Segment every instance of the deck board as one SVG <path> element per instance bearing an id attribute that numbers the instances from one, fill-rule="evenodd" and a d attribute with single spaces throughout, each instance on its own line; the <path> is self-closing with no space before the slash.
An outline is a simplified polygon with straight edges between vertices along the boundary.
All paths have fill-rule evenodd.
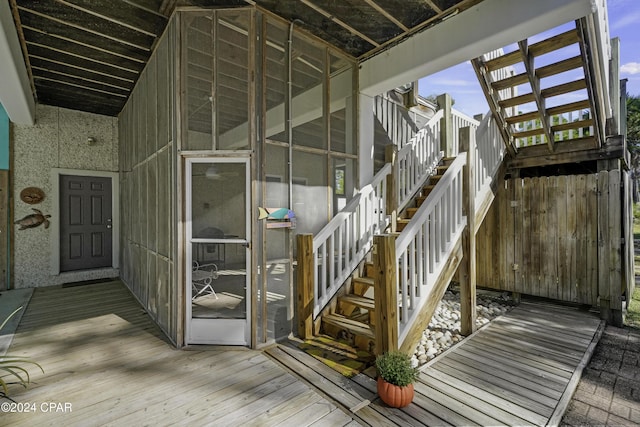
<path id="1" fill-rule="evenodd" d="M 147 425 L 151 426 L 178 425 L 246 425 L 253 421 L 259 426 L 281 425 L 289 420 L 296 425 L 359 425 L 358 421 L 340 406 L 294 375 L 262 352 L 245 349 L 211 348 L 188 351 L 174 349 L 120 281 L 65 288 L 61 287 L 41 288 L 36 290 L 17 328 L 9 353 L 29 357 L 43 365 L 45 374 L 31 368 L 32 382 L 27 390 L 17 386 L 10 387 L 11 396 L 19 402 L 70 402 L 73 408 L 71 413 L 3 413 L 0 417 L 0 425 L 25 426 L 41 425 L 98 426 Z"/>
<path id="2" fill-rule="evenodd" d="M 556 409 L 574 391 L 570 387 L 584 362 L 601 326 L 601 322 L 596 315 L 575 307 L 560 307 L 546 302 L 524 302 L 511 312 L 488 325 L 469 338 L 441 355 L 423 368 L 415 386 L 416 396 L 409 406 L 400 410 L 386 407 L 375 394 L 375 381 L 362 374 L 347 380 L 308 355 L 287 347 L 285 351 L 279 348 L 281 362 L 288 365 L 301 376 L 347 407 L 367 398 L 370 402 L 354 414 L 365 424 L 408 425 L 546 425 L 557 416 Z M 360 388 L 348 385 L 348 380 L 358 384 Z M 336 385 L 340 391 L 334 394 Z"/>
<path id="3" fill-rule="evenodd" d="M 13 386 L 12 395 L 20 402 L 70 402 L 74 410 L 70 413 L 3 414 L 1 424 L 21 426 L 42 425 L 86 426 L 157 425 L 347 426 L 372 425 L 545 425 L 558 419 L 558 411 L 563 411 L 581 370 L 599 335 L 600 322 L 596 315 L 573 307 L 562 307 L 544 302 L 525 302 L 435 359 L 422 368 L 413 403 L 402 409 L 389 408 L 377 396 L 374 380 L 364 374 L 348 379 L 290 344 L 275 346 L 263 351 L 209 347 L 184 351 L 174 349 L 122 284 L 118 281 L 71 288 L 54 287 L 37 289 L 18 327 L 9 353 L 30 357 L 43 365 L 45 374 L 32 370 L 33 382 L 27 390 Z"/>

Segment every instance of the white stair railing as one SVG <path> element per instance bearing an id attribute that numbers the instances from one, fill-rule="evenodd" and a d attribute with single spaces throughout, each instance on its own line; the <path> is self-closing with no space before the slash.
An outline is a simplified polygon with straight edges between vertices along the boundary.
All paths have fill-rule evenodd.
<path id="1" fill-rule="evenodd" d="M 474 176 L 475 204 L 476 208 L 480 208 L 481 203 L 488 192 L 498 170 L 503 160 L 506 153 L 505 145 L 497 125 L 491 114 L 487 114 L 482 121 L 476 131 L 476 148 Z"/>
<path id="2" fill-rule="evenodd" d="M 363 259 L 371 248 L 373 236 L 385 229 L 389 221 L 389 216 L 386 210 L 386 196 L 387 192 L 386 177 L 391 171 L 391 164 L 387 164 L 377 173 L 372 182 L 355 195 L 340 213 L 336 215 L 313 239 L 314 270 L 315 274 L 314 295 L 314 305 L 313 318 L 317 317 L 322 309 L 330 300 Z"/>
<path id="3" fill-rule="evenodd" d="M 396 180 L 397 184 L 398 206 L 398 211 L 402 210 L 412 199 L 416 192 L 421 188 L 432 173 L 439 162 L 442 158 L 443 154 L 440 150 L 440 125 L 443 114 L 443 109 L 436 113 L 418 133 L 398 152 L 397 161 L 398 176 Z"/>
<path id="4" fill-rule="evenodd" d="M 453 133 L 453 152 L 457 154 L 460 150 L 459 134 L 459 130 L 466 127 L 471 127 L 474 132 L 477 130 L 480 123 L 479 121 L 473 118 L 468 116 L 463 113 L 456 110 L 452 109 Z"/>
<path id="5" fill-rule="evenodd" d="M 463 167 L 466 162 L 466 153 L 461 153 L 449 167 L 433 191 L 429 194 L 408 225 L 396 239 L 397 273 L 399 315 L 398 322 L 399 347 L 407 335 L 412 324 L 428 300 L 435 283 L 447 263 L 448 257 L 466 225 L 466 218 L 463 214 Z"/>

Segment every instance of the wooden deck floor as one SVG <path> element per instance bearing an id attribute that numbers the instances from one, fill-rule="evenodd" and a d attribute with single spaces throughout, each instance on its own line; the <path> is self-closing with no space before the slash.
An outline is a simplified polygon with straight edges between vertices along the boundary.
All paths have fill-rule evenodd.
<path id="1" fill-rule="evenodd" d="M 44 374 L 31 368 L 33 382 L 27 390 L 15 386 L 11 388 L 11 396 L 23 405 L 29 402 L 30 413 L 1 413 L 0 426 L 102 426 L 237 425 L 341 426 L 358 424 L 353 418 L 335 404 L 261 352 L 229 348 L 183 351 L 173 349 L 120 281 L 69 288 L 54 287 L 37 289 L 18 328 L 8 354 L 27 356 L 43 365 Z M 50 402 L 63 405 L 50 409 Z M 70 404 L 71 411 L 65 411 L 65 404 Z"/>
<path id="2" fill-rule="evenodd" d="M 601 321 L 592 313 L 546 303 L 524 302 L 508 314 L 495 321 L 424 367 L 415 386 L 416 396 L 410 406 L 401 410 L 386 407 L 377 396 L 375 381 L 362 373 L 350 381 L 293 347 L 283 346 L 267 351 L 274 357 L 351 410 L 361 423 L 372 425 L 427 425 L 434 426 L 451 425 L 458 426 L 481 425 L 488 426 L 557 425 L 560 421 L 583 369 L 601 334 Z"/>
<path id="3" fill-rule="evenodd" d="M 183 351 L 173 349 L 146 314 L 119 281 L 71 288 L 44 288 L 36 290 L 18 329 L 9 353 L 27 356 L 43 365 L 45 374 L 32 370 L 34 383 L 26 390 L 13 386 L 12 395 L 18 402 L 36 404 L 32 413 L 4 413 L 0 415 L 0 425 L 25 426 L 41 425 L 90 426 L 114 425 L 151 426 L 176 425 L 245 425 L 338 426 L 373 425 L 544 425 L 558 421 L 570 396 L 567 392 L 577 380 L 587 352 L 596 344 L 600 322 L 595 315 L 574 309 L 544 304 L 525 303 L 436 359 L 423 370 L 416 386 L 417 394 L 413 404 L 402 410 L 388 408 L 377 397 L 374 380 L 362 374 L 349 380 L 296 348 L 284 345 L 273 347 L 264 352 L 224 348 Z M 65 404 L 71 404 L 71 411 L 61 412 L 46 411 L 50 402 L 62 404 L 57 410 L 63 411 Z"/>

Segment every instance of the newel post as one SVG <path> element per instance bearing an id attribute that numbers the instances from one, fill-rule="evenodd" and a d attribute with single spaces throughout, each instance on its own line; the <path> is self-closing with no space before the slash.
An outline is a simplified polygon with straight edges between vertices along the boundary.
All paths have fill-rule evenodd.
<path id="1" fill-rule="evenodd" d="M 373 247 L 374 281 L 375 319 L 375 336 L 376 342 L 375 351 L 376 355 L 398 349 L 398 294 L 396 280 L 396 265 L 395 236 L 386 234 L 374 236 Z"/>
<path id="2" fill-rule="evenodd" d="M 476 309 L 476 262 L 475 207 L 474 174 L 476 145 L 475 140 L 475 133 L 469 126 L 459 130 L 460 151 L 467 153 L 466 164 L 463 171 L 463 211 L 467 218 L 467 223 L 462 235 L 463 249 L 463 258 L 460 265 L 460 274 L 461 326 L 461 334 L 467 336 L 475 331 Z"/>
<path id="3" fill-rule="evenodd" d="M 298 329 L 298 336 L 302 339 L 312 338 L 313 334 L 313 309 L 314 295 L 313 291 L 314 281 L 313 234 L 297 234 L 297 307 Z"/>
<path id="4" fill-rule="evenodd" d="M 453 144 L 454 144 L 453 131 L 452 103 L 452 99 L 450 95 L 445 93 L 438 96 L 436 100 L 439 109 L 443 110 L 443 116 L 441 120 L 440 133 L 440 150 L 444 152 L 446 157 L 450 157 L 455 156 Z"/>
<path id="5" fill-rule="evenodd" d="M 386 180 L 386 211 L 390 218 L 390 232 L 395 233 L 397 229 L 397 218 L 398 196 L 398 170 L 397 163 L 398 147 L 394 144 L 385 146 L 385 162 L 391 164 L 392 169 Z"/>

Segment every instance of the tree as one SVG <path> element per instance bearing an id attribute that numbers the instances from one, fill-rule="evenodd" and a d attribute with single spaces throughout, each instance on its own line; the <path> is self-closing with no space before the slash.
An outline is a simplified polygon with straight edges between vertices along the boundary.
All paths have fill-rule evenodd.
<path id="1" fill-rule="evenodd" d="M 640 178 L 640 96 L 634 96 L 627 94 L 627 145 L 631 155 L 631 166 L 632 178 L 634 185 L 633 198 L 635 203 L 639 202 L 638 181 Z"/>

